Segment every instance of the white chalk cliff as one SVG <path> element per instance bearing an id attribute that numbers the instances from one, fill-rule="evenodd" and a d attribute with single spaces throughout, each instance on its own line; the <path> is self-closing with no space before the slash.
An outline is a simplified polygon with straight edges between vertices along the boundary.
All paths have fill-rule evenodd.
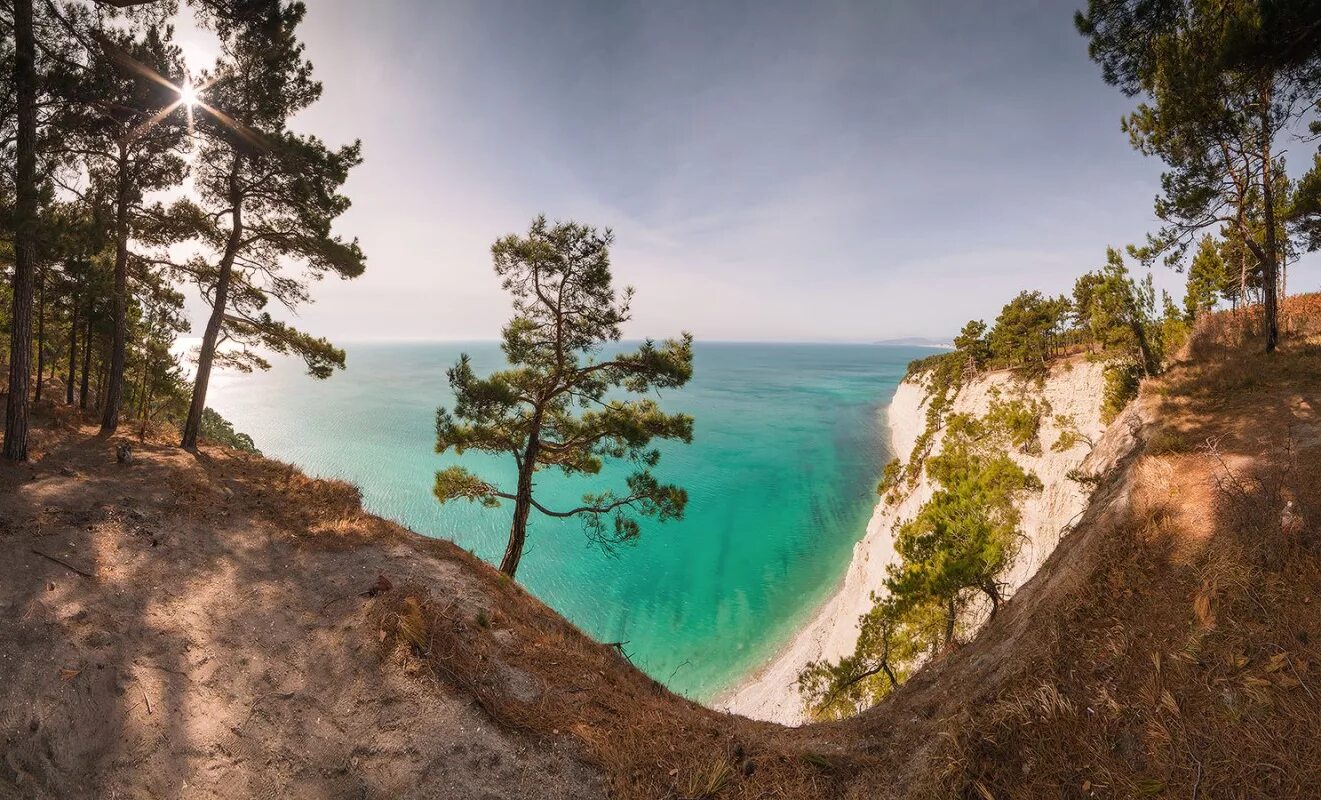
<path id="1" fill-rule="evenodd" d="M 1117 449 L 1106 445 L 1106 427 L 1101 420 L 1103 384 L 1102 364 L 1076 359 L 1056 365 L 1040 386 L 1033 382 L 1022 384 L 1009 371 L 983 374 L 963 385 L 950 406 L 950 412 L 984 415 L 997 394 L 1005 399 L 1020 395 L 1050 404 L 1041 422 L 1039 455 L 1011 452 L 1011 457 L 1041 480 L 1043 490 L 1025 495 L 1020 502 L 1021 527 L 1027 538 L 1017 561 L 1005 578 L 1010 595 L 1033 575 L 1087 505 L 1087 488 L 1068 476 L 1075 468 L 1086 474 L 1100 474 L 1112 465 Z M 807 720 L 796 682 L 799 672 L 810 662 L 823 659 L 835 660 L 853 651 L 858 634 L 858 619 L 872 607 L 871 592 L 882 590 L 887 566 L 897 561 L 892 542 L 895 525 L 912 518 L 936 491 L 924 473 L 898 503 L 878 502 L 863 538 L 855 545 L 852 561 L 840 586 L 801 630 L 761 669 L 716 704 L 718 708 L 758 719 L 794 725 Z M 925 430 L 928 399 L 926 382 L 921 378 L 902 381 L 886 411 L 892 453 L 907 462 L 918 436 Z M 1063 431 L 1056 417 L 1068 418 L 1077 435 L 1072 446 L 1059 452 L 1053 448 Z M 937 432 L 931 453 L 940 452 L 941 435 Z"/>

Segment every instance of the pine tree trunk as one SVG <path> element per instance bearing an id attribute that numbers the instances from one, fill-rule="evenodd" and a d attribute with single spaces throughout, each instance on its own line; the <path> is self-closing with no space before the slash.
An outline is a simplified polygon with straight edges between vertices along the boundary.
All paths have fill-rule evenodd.
<path id="1" fill-rule="evenodd" d="M 85 411 L 88 405 L 90 364 L 91 358 L 91 337 L 92 329 L 90 308 L 84 329 L 82 368 L 81 374 L 79 404 L 80 409 Z"/>
<path id="2" fill-rule="evenodd" d="M 1240 252 L 1240 287 L 1238 301 L 1245 310 L 1249 304 L 1248 265 L 1249 261 L 1246 252 Z"/>
<path id="3" fill-rule="evenodd" d="M 14 263 L 9 376 L 3 449 L 3 458 L 18 461 L 27 459 L 29 418 L 28 397 L 31 363 L 33 286 L 36 258 L 36 221 L 38 198 L 36 179 L 36 131 L 37 125 L 35 51 L 33 20 L 33 0 L 14 0 L 13 17 L 15 44 L 14 77 L 16 93 L 16 156 L 14 226 Z"/>
<path id="4" fill-rule="evenodd" d="M 102 352 L 98 360 L 97 380 L 96 389 L 96 400 L 95 407 L 99 410 L 104 407 L 105 399 L 105 393 L 109 368 L 108 353 Z"/>
<path id="5" fill-rule="evenodd" d="M 1278 341 L 1278 308 L 1277 285 L 1279 261 L 1274 200 L 1271 130 L 1269 117 L 1271 97 L 1269 87 L 1264 85 L 1261 94 L 1262 107 L 1260 113 L 1260 122 L 1262 141 L 1262 171 L 1266 261 L 1263 278 L 1263 294 L 1266 340 L 1265 351 L 1269 353 L 1275 351 Z"/>
<path id="6" fill-rule="evenodd" d="M 141 425 L 140 430 L 140 440 L 145 440 L 146 431 L 149 419 L 148 418 L 150 398 L 149 375 L 153 364 L 150 355 L 145 355 L 143 359 L 143 366 L 138 395 L 138 406 Z"/>
<path id="7" fill-rule="evenodd" d="M 79 319 L 79 299 L 76 290 L 72 302 L 69 338 L 68 365 L 68 378 L 66 382 L 66 404 L 73 405 L 74 401 L 74 391 L 76 376 L 77 354 L 77 343 Z"/>
<path id="8" fill-rule="evenodd" d="M 123 392 L 127 327 L 127 280 L 129 227 L 128 223 L 129 179 L 126 148 L 121 142 L 118 157 L 118 188 L 116 200 L 116 219 L 115 223 L 116 251 L 114 271 L 113 306 L 113 326 L 109 366 L 101 426 L 102 433 L 113 433 L 117 428 Z"/>
<path id="9" fill-rule="evenodd" d="M 539 434 L 541 412 L 539 409 L 534 413 L 528 443 L 520 463 L 514 513 L 508 544 L 500 566 L 500 571 L 512 578 L 515 577 L 524 549 L 528 519 L 531 510 L 532 480 L 540 445 Z"/>
<path id="10" fill-rule="evenodd" d="M 45 365 L 45 302 L 44 275 L 37 273 L 37 295 L 38 299 L 36 349 L 37 356 L 36 383 L 34 390 L 34 403 L 40 403 L 43 386 L 43 376 Z"/>
<path id="11" fill-rule="evenodd" d="M 141 374 L 136 401 L 140 420 L 140 440 L 145 441 L 149 413 L 150 389 L 149 381 L 154 363 L 154 357 L 151 345 L 151 340 L 154 330 L 156 317 L 154 309 L 147 317 L 143 338 L 143 352 Z"/>
<path id="12" fill-rule="evenodd" d="M 988 597 L 992 603 L 992 608 L 988 620 L 993 620 L 998 613 L 1002 601 L 999 589 L 993 581 L 988 581 L 981 589 Z"/>
<path id="13" fill-rule="evenodd" d="M 527 523 L 530 511 L 530 492 L 525 492 L 523 488 L 523 478 L 520 473 L 519 485 L 510 535 L 499 569 L 511 578 L 515 577 L 522 555 L 525 543 Z"/>
<path id="14" fill-rule="evenodd" d="M 224 319 L 232 273 L 233 264 L 243 235 L 242 200 L 237 188 L 238 172 L 242 163 L 236 158 L 230 177 L 232 211 L 232 226 L 220 264 L 212 310 L 199 352 L 198 365 L 190 407 L 180 446 L 189 451 L 196 451 L 200 432 L 200 428 L 215 351 Z"/>
<path id="15" fill-rule="evenodd" d="M 888 680 L 891 689 L 896 689 L 900 685 L 896 675 L 890 665 L 887 657 L 887 659 L 882 661 L 880 667 Z"/>

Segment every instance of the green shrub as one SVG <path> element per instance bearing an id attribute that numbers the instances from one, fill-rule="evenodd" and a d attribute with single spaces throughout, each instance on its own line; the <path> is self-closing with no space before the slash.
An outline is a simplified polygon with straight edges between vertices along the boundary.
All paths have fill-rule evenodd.
<path id="1" fill-rule="evenodd" d="M 260 455 L 261 451 L 256 446 L 251 436 L 235 430 L 232 424 L 213 409 L 208 407 L 203 410 L 200 428 L 200 437 L 210 442 L 246 452 Z"/>
<path id="2" fill-rule="evenodd" d="M 1105 368 L 1102 410 L 1102 421 L 1108 423 L 1114 420 L 1137 395 L 1142 377 L 1140 365 L 1134 364 L 1113 364 Z"/>
<path id="3" fill-rule="evenodd" d="M 877 489 L 878 494 L 884 496 L 898 486 L 903 474 L 903 465 L 899 458 L 893 458 L 884 467 Z"/>

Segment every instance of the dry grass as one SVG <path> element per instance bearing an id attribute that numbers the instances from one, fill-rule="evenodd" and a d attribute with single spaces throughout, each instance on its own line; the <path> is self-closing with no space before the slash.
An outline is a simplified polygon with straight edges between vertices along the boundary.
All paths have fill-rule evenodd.
<path id="1" fill-rule="evenodd" d="M 839 797 L 879 762 L 866 755 L 846 750 L 842 741 L 817 743 L 775 727 L 713 712 L 676 696 L 630 666 L 617 651 L 590 640 L 512 583 L 482 565 L 471 565 L 485 574 L 484 596 L 492 606 L 488 625 L 484 627 L 461 599 L 433 597 L 424 586 L 408 585 L 382 596 L 377 613 L 385 656 L 423 664 L 440 680 L 472 697 L 497 724 L 539 738 L 575 737 L 583 746 L 588 761 L 606 773 L 616 796 L 630 798 L 670 798 Z M 812 748 L 824 744 L 825 754 Z"/>
<path id="2" fill-rule="evenodd" d="M 1321 518 L 1321 429 L 1311 410 L 1321 398 L 1321 298 L 1310 296 L 1292 300 L 1284 309 L 1291 334 L 1277 354 L 1261 355 L 1252 314 L 1219 315 L 1197 327 L 1182 363 L 1145 393 L 1154 408 L 1143 457 L 1130 468 L 1123 502 L 1084 532 L 1094 569 L 1086 570 L 1074 590 L 1032 599 L 1043 604 L 1032 617 L 1038 632 L 1023 643 L 1033 662 L 995 692 L 992 702 L 963 710 L 950 724 L 945 768 L 933 795 L 997 797 L 1314 797 L 1321 782 L 1321 650 L 1317 647 L 1321 568 L 1316 520 Z M 1297 517 L 1282 514 L 1292 499 Z"/>

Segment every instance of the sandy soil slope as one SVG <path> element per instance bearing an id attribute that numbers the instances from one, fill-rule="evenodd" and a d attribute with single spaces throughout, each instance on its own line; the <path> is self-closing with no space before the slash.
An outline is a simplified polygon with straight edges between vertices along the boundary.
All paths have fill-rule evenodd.
<path id="1" fill-rule="evenodd" d="M 383 575 L 392 582 L 419 581 L 457 597 L 472 593 L 470 572 L 454 562 L 425 556 L 407 535 L 384 535 L 377 547 L 346 547 L 339 538 L 283 517 L 280 493 L 301 495 L 313 484 L 274 465 L 262 470 L 214 451 L 198 459 L 175 449 L 141 446 L 129 467 L 115 463 L 113 444 L 80 431 L 33 465 L 0 470 L 0 743 L 0 796 L 66 798 L 89 797 L 472 798 L 605 796 L 602 780 L 579 760 L 568 736 L 528 738 L 500 729 L 468 698 L 383 657 L 365 592 Z M 308 502 L 335 503 L 343 497 L 307 497 Z"/>

